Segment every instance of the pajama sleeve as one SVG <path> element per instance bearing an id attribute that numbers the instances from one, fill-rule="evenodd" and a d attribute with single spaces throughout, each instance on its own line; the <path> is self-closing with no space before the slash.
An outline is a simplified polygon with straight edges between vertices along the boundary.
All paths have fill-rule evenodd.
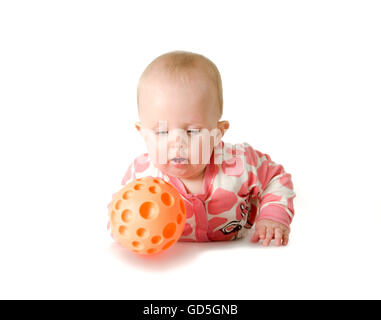
<path id="1" fill-rule="evenodd" d="M 133 180 L 134 180 L 136 175 L 135 176 L 134 167 L 134 163 L 132 162 L 128 167 L 128 168 L 122 179 L 121 184 L 123 186 L 127 184 Z"/>
<path id="2" fill-rule="evenodd" d="M 144 177 L 148 175 L 153 175 L 153 170 L 152 172 L 153 167 L 149 159 L 148 154 L 149 153 L 144 153 L 134 159 L 134 160 L 129 166 L 123 178 L 121 183 L 123 186 L 134 180 Z"/>
<path id="3" fill-rule="evenodd" d="M 256 221 L 267 219 L 281 223 L 289 228 L 289 227 L 294 215 L 293 201 L 295 194 L 290 174 L 285 172 L 283 166 L 272 161 L 269 155 L 263 154 L 246 144 L 245 152 L 247 161 L 251 166 L 256 174 L 258 187 L 256 196 L 258 197 L 259 213 Z"/>

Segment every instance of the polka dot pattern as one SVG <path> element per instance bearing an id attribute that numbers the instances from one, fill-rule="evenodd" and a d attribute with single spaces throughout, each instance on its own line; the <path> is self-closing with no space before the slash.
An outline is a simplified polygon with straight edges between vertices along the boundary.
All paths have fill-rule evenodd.
<path id="1" fill-rule="evenodd" d="M 219 214 L 226 211 L 230 210 L 234 205 L 237 201 L 237 196 L 233 192 L 220 188 L 216 190 L 208 204 L 209 215 L 210 214 Z"/>

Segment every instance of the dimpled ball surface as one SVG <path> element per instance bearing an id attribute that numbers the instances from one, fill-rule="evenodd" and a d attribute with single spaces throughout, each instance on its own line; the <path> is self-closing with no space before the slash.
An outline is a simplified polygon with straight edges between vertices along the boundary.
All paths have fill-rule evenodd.
<path id="1" fill-rule="evenodd" d="M 136 253 L 148 255 L 158 253 L 171 247 L 180 237 L 185 226 L 186 214 L 184 202 L 179 193 L 174 187 L 165 181 L 159 178 L 149 177 L 145 177 L 133 181 L 129 183 L 118 192 L 114 196 L 109 209 L 111 231 L 115 240 L 125 247 Z"/>

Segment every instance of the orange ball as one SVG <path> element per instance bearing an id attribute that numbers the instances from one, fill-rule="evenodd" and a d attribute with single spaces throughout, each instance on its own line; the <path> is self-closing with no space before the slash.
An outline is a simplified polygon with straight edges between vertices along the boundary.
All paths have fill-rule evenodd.
<path id="1" fill-rule="evenodd" d="M 160 252 L 169 248 L 179 239 L 183 231 L 185 225 L 186 215 L 185 205 L 178 191 L 170 184 L 161 179 L 148 176 L 132 181 L 115 194 L 109 208 L 111 231 L 115 239 L 123 246 L 139 254 L 152 254 Z"/>

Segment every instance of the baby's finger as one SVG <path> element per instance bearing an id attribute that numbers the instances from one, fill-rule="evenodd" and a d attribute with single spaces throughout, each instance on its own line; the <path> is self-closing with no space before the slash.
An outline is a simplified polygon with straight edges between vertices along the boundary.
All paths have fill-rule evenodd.
<path id="1" fill-rule="evenodd" d="M 265 239 L 266 235 L 266 227 L 263 227 L 258 230 L 260 239 L 263 240 Z"/>
<path id="2" fill-rule="evenodd" d="M 283 233 L 282 241 L 283 239 L 283 244 L 284 246 L 288 244 L 289 237 L 287 233 L 285 233 L 284 235 Z"/>
<path id="3" fill-rule="evenodd" d="M 262 240 L 261 235 L 264 231 L 265 233 L 265 227 L 260 225 L 256 225 L 255 227 L 255 231 L 252 238 L 252 241 L 256 243 L 257 242 L 258 242 L 261 237 Z"/>
<path id="4" fill-rule="evenodd" d="M 276 246 L 280 246 L 282 241 L 282 234 L 283 234 L 281 229 L 279 228 L 275 228 L 275 244 Z"/>
<path id="5" fill-rule="evenodd" d="M 255 230 L 255 231 L 251 239 L 252 242 L 256 243 L 258 242 L 260 237 L 259 238 L 259 234 L 258 230 Z"/>
<path id="6" fill-rule="evenodd" d="M 273 228 L 267 228 L 266 233 L 266 237 L 264 241 L 263 242 L 263 246 L 268 246 L 273 238 L 274 234 L 274 232 Z"/>
<path id="7" fill-rule="evenodd" d="M 258 235 L 261 240 L 263 240 L 265 237 L 266 231 L 266 227 L 263 225 L 256 225 L 255 227 L 255 231 Z"/>

